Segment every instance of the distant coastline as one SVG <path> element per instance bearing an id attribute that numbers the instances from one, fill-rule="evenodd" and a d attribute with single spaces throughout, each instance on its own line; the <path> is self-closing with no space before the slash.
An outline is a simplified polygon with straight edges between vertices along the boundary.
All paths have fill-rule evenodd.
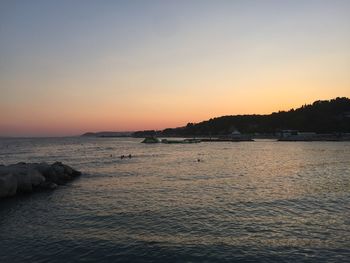
<path id="1" fill-rule="evenodd" d="M 89 132 L 80 136 L 97 137 L 136 137 L 140 138 L 149 137 L 156 137 L 211 138 L 227 136 L 238 130 L 242 135 L 248 135 L 254 138 L 261 138 L 280 139 L 286 141 L 336 141 L 349 140 L 350 135 L 350 99 L 345 97 L 338 97 L 330 100 L 320 100 L 308 105 L 304 105 L 299 108 L 286 111 L 275 112 L 267 115 L 260 115 L 256 114 L 248 115 L 235 115 L 218 117 L 197 123 L 188 123 L 186 126 L 174 128 L 167 128 L 163 130 L 147 130 L 131 132 L 116 132 L 112 131 L 94 132 Z"/>

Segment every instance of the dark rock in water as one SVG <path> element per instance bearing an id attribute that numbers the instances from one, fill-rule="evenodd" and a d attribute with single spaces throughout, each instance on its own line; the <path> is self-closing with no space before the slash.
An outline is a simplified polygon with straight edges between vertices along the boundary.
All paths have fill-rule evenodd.
<path id="1" fill-rule="evenodd" d="M 21 173 L 14 174 L 17 180 L 17 192 L 21 192 L 26 193 L 32 192 L 32 189 L 31 176 L 29 173 L 19 172 Z"/>
<path id="2" fill-rule="evenodd" d="M 40 185 L 40 189 L 44 190 L 48 189 L 46 190 L 53 190 L 57 188 L 58 186 L 58 185 L 52 182 L 44 182 Z"/>
<path id="3" fill-rule="evenodd" d="M 9 196 L 13 196 L 16 194 L 17 190 L 17 180 L 13 174 L 5 174 L 1 176 L 0 177 L 0 198 Z"/>
<path id="4" fill-rule="evenodd" d="M 30 178 L 32 186 L 36 187 L 41 185 L 42 183 L 46 181 L 45 177 L 38 171 L 33 169 L 34 170 L 29 170 Z"/>
<path id="5" fill-rule="evenodd" d="M 62 185 L 73 179 L 82 173 L 60 162 L 55 162 L 54 164 L 50 165 L 46 163 L 28 163 L 20 162 L 16 164 L 5 166 L 0 166 L 0 198 L 12 196 L 18 193 L 28 193 L 39 190 L 55 189 L 58 185 Z"/>

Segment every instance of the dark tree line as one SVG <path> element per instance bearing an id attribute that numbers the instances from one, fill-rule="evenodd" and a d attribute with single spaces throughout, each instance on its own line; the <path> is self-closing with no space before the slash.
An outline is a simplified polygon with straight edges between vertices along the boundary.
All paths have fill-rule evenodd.
<path id="1" fill-rule="evenodd" d="M 257 133 L 274 133 L 283 130 L 290 129 L 305 132 L 328 133 L 350 133 L 350 99 L 343 97 L 339 98 L 321 101 L 316 101 L 312 104 L 303 106 L 294 110 L 276 112 L 268 115 L 235 115 L 218 117 L 198 123 L 188 123 L 186 126 L 177 128 L 169 128 L 162 131 L 142 131 L 134 133 L 135 136 L 148 136 L 152 135 L 173 136 L 204 136 L 228 134 L 235 130 L 248 134 Z"/>

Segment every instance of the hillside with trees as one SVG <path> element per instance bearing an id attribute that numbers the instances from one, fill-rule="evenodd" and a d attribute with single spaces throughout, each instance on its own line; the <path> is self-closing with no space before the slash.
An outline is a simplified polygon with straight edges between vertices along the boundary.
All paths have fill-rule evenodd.
<path id="1" fill-rule="evenodd" d="M 282 130 L 297 130 L 301 132 L 332 133 L 350 133 L 350 98 L 339 97 L 331 100 L 320 100 L 308 105 L 304 105 L 300 108 L 277 112 L 267 115 L 233 115 L 214 118 L 198 123 L 189 123 L 185 126 L 176 128 L 168 128 L 162 131 L 142 131 L 133 133 L 136 137 L 149 135 L 168 136 L 211 136 L 228 134 L 235 130 L 239 131 L 246 134 L 264 133 L 272 134 Z"/>

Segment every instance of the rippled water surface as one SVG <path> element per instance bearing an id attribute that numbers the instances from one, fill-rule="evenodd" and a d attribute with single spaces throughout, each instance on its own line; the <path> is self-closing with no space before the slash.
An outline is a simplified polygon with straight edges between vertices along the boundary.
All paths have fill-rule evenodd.
<path id="1" fill-rule="evenodd" d="M 0 200 L 0 262 L 114 262 L 118 261 L 189 262 L 350 262 L 350 142 L 282 142 L 266 141 L 231 143 L 206 143 L 183 145 L 169 145 L 163 144 L 149 145 L 141 144 L 139 139 L 95 138 L 61 138 L 57 139 L 0 139 L 0 163 L 7 164 L 19 162 L 63 161 L 84 173 L 80 178 L 51 192 L 46 192 Z M 131 159 L 119 159 L 122 154 L 133 154 Z"/>

